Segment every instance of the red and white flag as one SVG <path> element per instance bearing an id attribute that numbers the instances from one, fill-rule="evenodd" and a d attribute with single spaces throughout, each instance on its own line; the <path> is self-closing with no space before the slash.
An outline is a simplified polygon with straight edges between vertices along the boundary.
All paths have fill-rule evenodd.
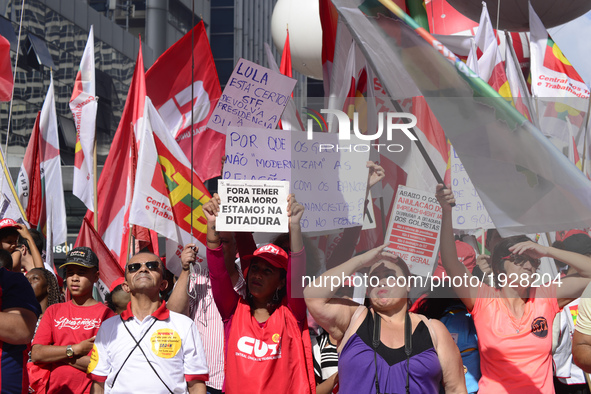
<path id="1" fill-rule="evenodd" d="M 584 82 L 578 73 L 546 31 L 545 27 L 530 3 L 529 8 L 530 39 L 531 49 L 531 73 L 532 81 L 531 85 L 532 95 L 536 97 L 561 97 L 575 99 L 569 102 L 570 106 L 583 111 L 587 110 L 587 101 L 590 95 L 589 87 Z"/>
<path id="2" fill-rule="evenodd" d="M 8 40 L 0 35 L 0 101 L 10 101 L 12 97 L 13 85 L 13 73 L 11 64 L 10 49 L 10 44 Z"/>
<path id="3" fill-rule="evenodd" d="M 167 269 L 177 275 L 181 273 L 180 253 L 186 243 L 193 242 L 200 246 L 200 253 L 204 257 L 207 226 L 207 222 L 202 209 L 203 205 L 210 199 L 210 195 L 196 173 L 192 174 L 190 162 L 183 154 L 179 146 L 168 131 L 167 127 L 150 101 L 147 97 L 144 113 L 144 120 L 140 134 L 141 143 L 138 155 L 138 164 L 133 199 L 131 206 L 130 223 L 154 230 L 171 241 L 167 243 Z"/>
<path id="4" fill-rule="evenodd" d="M 115 135 L 97 186 L 98 216 L 98 225 L 97 232 L 101 237 L 108 248 L 118 260 L 122 267 L 126 264 L 129 251 L 130 238 L 129 209 L 132 197 L 132 191 L 136 159 L 136 147 L 137 139 L 135 131 L 144 115 L 144 109 L 146 94 L 145 76 L 142 53 L 140 48 L 122 117 Z M 136 229 L 135 235 L 137 239 L 148 242 L 150 238 L 146 231 L 138 233 Z M 93 212 L 89 210 L 85 216 L 93 224 Z"/>
<path id="5" fill-rule="evenodd" d="M 41 190 L 42 196 L 41 213 L 37 227 L 46 235 L 46 258 L 45 262 L 46 268 L 54 271 L 53 264 L 53 245 L 67 242 L 67 230 L 65 204 L 62 177 L 59 142 L 57 118 L 54 93 L 53 76 L 51 80 L 46 97 L 39 116 L 39 145 Z"/>
<path id="6" fill-rule="evenodd" d="M 86 217 L 85 217 L 76 240 L 75 247 L 83 246 L 90 247 L 97 256 L 99 261 L 99 282 L 98 289 L 104 297 L 108 293 L 112 282 L 119 278 L 124 276 L 124 270 L 110 251 Z"/>
<path id="7" fill-rule="evenodd" d="M 41 157 L 39 151 L 40 132 L 39 129 L 40 111 L 37 115 L 29 140 L 17 179 L 16 186 L 16 192 L 21 205 L 26 215 L 27 220 L 32 228 L 37 228 L 41 214 L 42 198 L 42 188 L 40 172 L 40 163 Z"/>
<path id="8" fill-rule="evenodd" d="M 504 66 L 496 37 L 492 25 L 486 5 L 483 1 L 483 7 L 480 20 L 480 24 L 475 37 L 475 42 L 478 48 L 481 53 L 478 59 L 478 68 L 479 76 L 497 91 L 502 96 L 511 100 L 511 93 L 505 72 Z"/>
<path id="9" fill-rule="evenodd" d="M 221 94 L 218 76 L 203 22 L 201 22 L 159 57 L 146 74 L 146 85 L 147 93 L 170 131 L 185 154 L 193 164 L 195 170 L 203 181 L 221 175 L 221 161 L 225 151 L 225 135 L 205 127 Z M 191 132 L 193 132 L 193 161 L 191 157 Z M 193 54 L 195 68 L 191 70 L 191 54 Z M 191 119 L 191 109 L 193 109 L 193 119 Z M 192 36 L 194 45 L 191 51 Z"/>
<path id="10" fill-rule="evenodd" d="M 335 47 L 337 34 L 338 16 L 336 9 L 330 0 L 319 0 L 319 11 L 322 30 L 322 50 L 321 54 L 322 58 L 323 72 L 324 91 L 329 92 L 331 88 L 331 84 L 333 60 L 335 53 Z"/>
<path id="11" fill-rule="evenodd" d="M 585 122 L 589 105 L 590 89 L 550 36 L 530 3 L 529 7 L 531 54 L 531 86 L 532 96 L 536 98 L 539 122 L 541 130 L 559 149 L 565 152 L 571 149 L 573 135 L 575 138 L 579 151 L 588 153 L 589 139 L 585 138 L 586 126 Z M 589 173 L 589 161 L 585 159 L 584 172 Z"/>
<path id="12" fill-rule="evenodd" d="M 88 209 L 94 212 L 94 156 L 93 152 L 94 146 L 98 103 L 95 93 L 95 75 L 94 42 L 93 26 L 91 26 L 87 42 L 76 78 L 72 95 L 69 105 L 73 115 L 77 133 L 75 152 L 75 160 L 72 191 L 85 205 Z"/>
<path id="13" fill-rule="evenodd" d="M 511 92 L 516 109 L 529 120 L 532 121 L 532 113 L 531 96 L 520 68 L 514 50 L 512 50 L 512 40 L 509 34 L 505 33 L 508 45 L 506 45 L 505 68 L 506 75 L 508 80 Z"/>

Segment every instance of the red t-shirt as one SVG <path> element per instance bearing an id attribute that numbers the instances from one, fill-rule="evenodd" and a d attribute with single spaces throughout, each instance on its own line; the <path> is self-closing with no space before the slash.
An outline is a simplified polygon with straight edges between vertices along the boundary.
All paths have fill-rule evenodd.
<path id="1" fill-rule="evenodd" d="M 502 299 L 499 290 L 483 284 L 479 289 L 475 304 L 471 311 L 478 336 L 482 376 L 479 382 L 479 394 L 494 393 L 554 393 L 552 366 L 552 326 L 555 315 L 560 310 L 556 297 L 556 285 L 530 289 L 530 298 L 527 300 L 522 318 L 518 320 L 513 317 Z"/>
<path id="2" fill-rule="evenodd" d="M 101 302 L 91 306 L 77 306 L 70 301 L 65 303 L 54 304 L 47 309 L 41 320 L 32 344 L 62 346 L 73 345 L 96 335 L 102 322 L 115 314 Z M 83 372 L 63 362 L 57 362 L 47 366 L 51 370 L 47 393 L 67 392 L 72 393 L 89 393 L 92 380 Z"/>

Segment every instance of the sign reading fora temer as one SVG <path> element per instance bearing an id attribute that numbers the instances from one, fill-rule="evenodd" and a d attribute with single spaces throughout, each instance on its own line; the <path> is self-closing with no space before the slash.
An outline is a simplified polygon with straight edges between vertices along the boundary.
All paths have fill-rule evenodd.
<path id="1" fill-rule="evenodd" d="M 289 182 L 285 181 L 229 180 L 218 180 L 218 192 L 221 200 L 220 209 L 216 222 L 216 226 L 219 231 L 246 231 L 269 232 L 288 232 L 287 199 L 289 191 Z"/>

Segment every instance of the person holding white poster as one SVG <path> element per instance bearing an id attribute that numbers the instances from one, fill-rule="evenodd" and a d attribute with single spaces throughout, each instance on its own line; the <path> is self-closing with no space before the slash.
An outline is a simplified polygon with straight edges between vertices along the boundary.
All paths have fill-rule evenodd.
<path id="1" fill-rule="evenodd" d="M 452 191 L 440 184 L 437 188 L 436 196 L 442 208 L 441 253 L 442 262 L 457 294 L 473 317 L 478 336 L 481 364 L 481 378 L 479 382 L 479 393 L 554 393 L 552 366 L 552 324 L 557 312 L 582 294 L 591 276 L 591 257 L 534 243 L 525 236 L 515 236 L 501 240 L 494 248 L 491 260 L 495 288 L 479 282 L 458 260 L 452 225 L 452 203 L 456 202 Z M 550 257 L 561 261 L 576 269 L 581 276 L 560 278 L 538 273 L 541 257 Z"/>
<path id="2" fill-rule="evenodd" d="M 224 391 L 229 394 L 244 392 L 246 383 L 249 393 L 291 392 L 298 393 L 312 393 L 315 387 L 310 338 L 307 331 L 305 301 L 301 298 L 292 297 L 291 280 L 292 275 L 304 275 L 306 262 L 300 224 L 304 208 L 301 204 L 297 203 L 293 194 L 289 195 L 286 205 L 289 218 L 290 242 L 290 253 L 273 244 L 262 245 L 250 255 L 241 258 L 241 266 L 246 282 L 246 297 L 242 297 L 233 290 L 233 284 L 239 275 L 233 262 L 236 254 L 236 244 L 231 233 L 217 232 L 215 219 L 220 211 L 220 197 L 216 194 L 202 207 L 208 221 L 207 238 L 207 257 L 213 296 L 225 326 L 226 357 Z"/>
<path id="3" fill-rule="evenodd" d="M 450 334 L 442 323 L 408 311 L 409 302 L 408 297 L 412 276 L 406 263 L 399 257 L 384 250 L 389 244 L 385 244 L 357 256 L 315 278 L 304 290 L 305 299 L 311 315 L 334 338 L 339 341 L 339 394 L 374 393 L 378 387 L 378 393 L 439 393 L 442 383 L 446 393 L 467 393 L 460 354 Z M 346 278 L 368 266 L 370 273 L 363 276 L 368 286 L 368 305 L 360 305 L 348 299 L 335 298 L 335 294 L 343 283 L 335 284 L 342 278 Z"/>

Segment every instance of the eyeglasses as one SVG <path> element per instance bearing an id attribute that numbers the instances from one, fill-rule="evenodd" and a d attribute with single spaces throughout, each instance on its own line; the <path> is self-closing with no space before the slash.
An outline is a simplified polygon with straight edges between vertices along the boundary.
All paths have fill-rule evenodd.
<path id="1" fill-rule="evenodd" d="M 515 264 L 519 266 L 523 266 L 528 260 L 532 266 L 536 268 L 540 266 L 541 262 L 539 259 L 536 259 L 529 256 L 525 255 L 510 254 L 510 255 L 503 257 L 502 256 L 502 260 L 509 260 L 513 262 Z"/>
<path id="2" fill-rule="evenodd" d="M 129 273 L 134 273 L 140 270 L 142 266 L 143 265 L 144 265 L 151 271 L 156 271 L 159 269 L 160 263 L 159 261 L 146 261 L 148 262 L 137 263 L 127 264 L 127 269 Z"/>

